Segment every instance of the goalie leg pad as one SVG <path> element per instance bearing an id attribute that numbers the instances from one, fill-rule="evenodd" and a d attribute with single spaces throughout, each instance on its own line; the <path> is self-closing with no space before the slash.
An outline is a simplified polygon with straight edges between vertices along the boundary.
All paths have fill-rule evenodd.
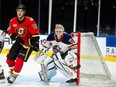
<path id="1" fill-rule="evenodd" d="M 66 55 L 64 60 L 66 64 L 67 65 L 71 67 L 75 67 L 77 64 L 77 56 L 74 52 L 70 51 L 69 50 L 67 55 Z"/>
<path id="2" fill-rule="evenodd" d="M 77 76 L 76 72 L 74 70 L 63 64 L 59 61 L 55 60 L 55 64 L 57 68 L 62 74 L 68 78 L 76 78 Z"/>
<path id="3" fill-rule="evenodd" d="M 50 81 L 52 78 L 53 77 L 56 75 L 56 70 L 57 70 L 55 66 L 54 61 L 52 58 L 47 58 L 44 62 L 45 67 L 48 79 Z M 42 78 L 41 80 L 43 80 L 43 74 L 41 70 L 39 73 L 41 79 Z"/>

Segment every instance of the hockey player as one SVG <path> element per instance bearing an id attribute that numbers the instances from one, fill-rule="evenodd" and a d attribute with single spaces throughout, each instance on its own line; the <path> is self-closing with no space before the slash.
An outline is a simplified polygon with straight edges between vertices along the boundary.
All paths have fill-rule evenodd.
<path id="1" fill-rule="evenodd" d="M 3 48 L 4 44 L 3 40 L 5 39 L 5 37 L 6 33 L 4 31 L 0 30 L 0 54 Z M 0 66 L 0 83 L 3 82 L 4 78 L 5 80 L 4 72 L 1 65 Z"/>
<path id="2" fill-rule="evenodd" d="M 42 49 L 34 58 L 35 61 L 40 64 L 43 63 L 44 63 L 47 73 L 48 81 L 52 79 L 52 77 L 56 75 L 56 71 L 57 69 L 67 77 L 69 79 L 65 82 L 69 83 L 74 82 L 77 80 L 77 76 L 76 72 L 73 68 L 77 66 L 76 62 L 77 58 L 77 53 L 76 55 L 77 49 L 76 50 L 74 46 L 73 46 L 75 42 L 74 41 L 71 36 L 71 35 L 65 33 L 64 31 L 64 27 L 60 24 L 56 24 L 55 29 L 55 33 L 53 33 L 49 34 L 46 40 L 43 44 L 43 48 Z M 53 54 L 51 58 L 47 57 L 47 53 L 49 49 L 52 49 L 53 50 Z M 42 81 L 43 79 L 44 81 L 44 76 L 43 78 L 44 73 L 41 71 L 40 70 L 39 75 Z"/>
<path id="3" fill-rule="evenodd" d="M 17 17 L 12 18 L 10 21 L 9 26 L 7 30 L 9 35 L 12 40 L 15 40 L 15 42 L 12 46 L 8 54 L 7 55 L 6 63 L 7 63 L 10 69 L 11 73 L 9 77 L 7 79 L 8 83 L 11 83 L 12 84 L 15 80 L 21 71 L 21 70 L 25 61 L 26 63 L 30 55 L 33 50 L 36 51 L 38 51 L 39 47 L 39 30 L 36 23 L 35 22 L 33 18 L 26 16 L 25 17 L 26 10 L 25 6 L 21 4 L 16 8 Z"/>

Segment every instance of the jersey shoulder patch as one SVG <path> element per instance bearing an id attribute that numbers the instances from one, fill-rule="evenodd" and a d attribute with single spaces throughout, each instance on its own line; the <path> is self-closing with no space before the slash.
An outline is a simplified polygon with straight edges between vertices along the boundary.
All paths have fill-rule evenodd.
<path id="1" fill-rule="evenodd" d="M 26 16 L 30 21 L 33 21 L 34 19 L 32 17 Z"/>

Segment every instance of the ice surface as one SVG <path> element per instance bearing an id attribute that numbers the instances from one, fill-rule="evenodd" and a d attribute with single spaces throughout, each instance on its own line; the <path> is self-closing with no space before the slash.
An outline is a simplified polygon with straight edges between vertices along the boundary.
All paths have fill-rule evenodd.
<path id="1" fill-rule="evenodd" d="M 38 64 L 33 60 L 33 56 L 31 56 L 28 61 L 28 62 L 25 63 L 23 68 L 20 74 L 15 81 L 14 84 L 10 85 L 9 85 L 6 80 L 6 83 L 2 84 L 0 84 L 0 87 L 88 87 L 86 86 L 79 86 L 72 84 L 74 85 L 70 84 L 68 84 L 64 81 L 66 81 L 66 77 L 65 77 L 58 71 L 56 76 L 54 77 L 53 78 L 49 84 L 50 85 L 45 85 L 45 84 L 42 80 L 41 82 L 38 74 L 38 70 L 39 72 L 41 68 L 39 64 Z M 8 74 L 9 69 L 6 63 L 6 56 L 5 54 L 1 54 L 0 57 L 0 64 L 1 64 L 3 68 L 5 73 L 5 77 L 7 78 L 9 74 L 9 72 Z M 116 62 L 107 62 L 108 67 L 112 76 L 112 78 L 115 82 L 116 80 Z M 116 87 L 116 85 L 112 85 L 114 86 L 98 86 L 101 87 Z M 90 87 L 98 87 L 96 86 L 87 86 Z"/>

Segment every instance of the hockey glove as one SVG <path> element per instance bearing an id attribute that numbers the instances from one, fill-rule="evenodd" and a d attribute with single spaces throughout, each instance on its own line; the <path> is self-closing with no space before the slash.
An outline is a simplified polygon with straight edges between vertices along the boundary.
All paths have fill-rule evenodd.
<path id="1" fill-rule="evenodd" d="M 39 48 L 39 36 L 35 37 L 34 36 L 31 40 L 32 49 L 37 52 L 38 52 Z"/>
<path id="2" fill-rule="evenodd" d="M 10 35 L 11 40 L 14 40 L 12 41 L 16 40 L 16 37 L 17 35 L 15 33 Z"/>
<path id="3" fill-rule="evenodd" d="M 36 42 L 32 44 L 32 49 L 37 52 L 38 52 L 39 48 L 39 42 Z"/>

